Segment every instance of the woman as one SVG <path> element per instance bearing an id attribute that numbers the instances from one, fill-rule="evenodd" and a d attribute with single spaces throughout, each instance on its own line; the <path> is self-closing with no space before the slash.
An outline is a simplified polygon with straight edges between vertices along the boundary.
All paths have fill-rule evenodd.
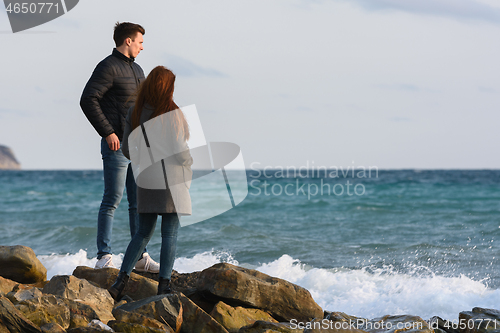
<path id="1" fill-rule="evenodd" d="M 192 175 L 191 166 L 193 161 L 186 142 L 189 138 L 189 128 L 183 113 L 173 101 L 175 75 L 165 67 L 159 66 L 152 70 L 139 89 L 135 105 L 129 112 L 126 121 L 122 149 L 125 156 L 131 159 L 137 184 L 137 201 L 139 217 L 139 229 L 128 246 L 116 281 L 108 290 L 115 301 L 119 300 L 134 266 L 154 232 L 158 215 L 162 216 L 161 233 L 162 237 L 159 278 L 158 294 L 171 293 L 170 281 L 175 255 L 177 236 L 179 225 L 179 215 L 191 215 L 191 202 L 189 190 Z"/>

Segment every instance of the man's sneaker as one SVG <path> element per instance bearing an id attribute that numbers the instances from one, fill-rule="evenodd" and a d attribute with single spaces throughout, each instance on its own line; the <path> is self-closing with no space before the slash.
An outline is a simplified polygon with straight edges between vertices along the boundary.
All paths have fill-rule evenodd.
<path id="1" fill-rule="evenodd" d="M 142 259 L 141 259 L 137 262 L 134 269 L 140 272 L 159 273 L 159 268 L 160 268 L 159 264 L 152 259 L 149 255 L 148 253 L 144 253 Z"/>
<path id="2" fill-rule="evenodd" d="M 105 254 L 107 255 L 103 255 L 97 262 L 95 266 L 95 269 L 108 268 L 116 268 L 113 263 L 112 260 L 112 255 L 110 254 Z"/>

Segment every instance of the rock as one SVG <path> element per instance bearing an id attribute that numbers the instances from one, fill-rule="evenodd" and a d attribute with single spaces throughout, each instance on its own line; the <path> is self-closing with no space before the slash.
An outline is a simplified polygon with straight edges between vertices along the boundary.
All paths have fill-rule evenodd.
<path id="1" fill-rule="evenodd" d="M 165 332 L 174 332 L 171 327 L 160 322 L 152 318 L 146 316 L 139 313 L 131 312 L 120 309 L 116 309 L 113 314 L 116 319 L 116 321 L 120 322 L 136 324 L 147 327 L 152 328 L 163 330 Z"/>
<path id="2" fill-rule="evenodd" d="M 104 323 L 114 319 L 112 313 L 114 301 L 107 290 L 102 288 L 97 287 L 91 284 L 86 280 L 69 275 L 62 275 L 60 276 L 55 276 L 47 283 L 43 289 L 43 294 L 51 294 L 73 300 L 77 300 L 90 306 L 96 313 L 101 321 Z"/>
<path id="3" fill-rule="evenodd" d="M 239 330 L 238 333 L 301 333 L 304 331 L 301 329 L 292 328 L 290 324 L 286 323 L 278 323 L 262 321 L 257 321 L 252 324 L 244 327 Z"/>
<path id="4" fill-rule="evenodd" d="M 100 319 L 96 313 L 89 305 L 75 301 L 67 299 L 62 299 L 66 304 L 69 308 L 70 312 L 70 324 L 69 328 L 83 327 L 87 326 L 89 322 L 90 322 L 94 319 Z"/>
<path id="5" fill-rule="evenodd" d="M 43 295 L 39 288 L 34 287 L 28 288 L 21 288 L 19 287 L 23 285 L 17 285 L 13 290 L 6 295 L 12 303 L 16 304 L 20 302 L 28 299 L 40 297 Z"/>
<path id="6" fill-rule="evenodd" d="M 113 321 L 111 321 L 110 324 L 113 329 L 117 332 L 130 333 L 165 333 L 165 331 L 164 330 L 152 328 L 140 325 L 141 324 L 128 323 Z"/>
<path id="7" fill-rule="evenodd" d="M 183 317 L 182 303 L 178 294 L 168 294 L 164 295 L 157 295 L 138 301 L 128 303 L 114 309 L 113 314 L 117 319 L 124 316 L 123 312 L 133 314 L 144 316 L 154 319 L 164 324 L 170 328 L 172 332 L 179 332 L 183 321 Z M 145 325 L 140 323 L 138 324 Z"/>
<path id="8" fill-rule="evenodd" d="M 442 332 L 451 333 L 459 333 L 458 329 L 452 328 L 457 324 L 447 320 L 443 320 L 443 319 L 437 316 L 433 316 L 435 317 L 430 318 L 429 322 L 431 327 L 434 331 L 436 333 L 444 333 Z"/>
<path id="9" fill-rule="evenodd" d="M 268 313 L 258 309 L 249 309 L 241 307 L 232 307 L 226 304 L 221 301 L 215 306 L 210 314 L 213 318 L 223 326 L 231 333 L 237 332 L 242 327 L 247 326 L 252 324 L 258 320 L 277 323 Z"/>
<path id="10" fill-rule="evenodd" d="M 213 309 L 218 302 L 218 300 L 212 299 L 207 299 L 202 292 L 195 290 L 188 290 L 189 294 L 187 295 L 185 294 L 187 297 L 206 312 L 211 313 Z"/>
<path id="11" fill-rule="evenodd" d="M 37 325 L 41 327 L 48 324 L 54 323 L 60 325 L 63 329 L 67 329 L 70 325 L 70 320 L 71 314 L 69 309 L 62 299 L 56 297 L 47 295 L 40 297 L 22 301 L 16 306 L 26 317 Z"/>
<path id="12" fill-rule="evenodd" d="M 203 310 L 199 307 L 193 302 L 182 294 L 180 294 L 180 298 L 182 306 L 182 321 L 181 331 L 185 333 L 228 333 L 228 331 L 214 319 Z"/>
<path id="13" fill-rule="evenodd" d="M 40 328 L 43 333 L 66 333 L 66 330 L 56 323 L 51 323 L 41 326 Z"/>
<path id="14" fill-rule="evenodd" d="M 0 293 L 6 294 L 10 292 L 14 289 L 14 287 L 18 285 L 19 283 L 3 277 L 1 275 L 0 277 Z"/>
<path id="15" fill-rule="evenodd" d="M 395 315 L 397 316 L 386 315 L 386 316 L 370 320 L 362 321 L 362 323 L 357 323 L 355 328 L 370 332 L 377 333 L 381 332 L 388 333 L 397 333 L 403 331 L 406 333 L 433 333 L 433 332 L 428 323 L 418 316 L 404 315 Z"/>
<path id="16" fill-rule="evenodd" d="M 103 289 L 107 289 L 114 283 L 119 272 L 119 269 L 111 268 L 95 269 L 84 266 L 79 266 L 73 271 L 73 275 L 77 277 L 94 283 Z M 131 297 L 132 299 L 137 300 L 149 297 L 157 294 L 157 290 L 158 282 L 157 282 L 134 273 L 132 273 L 129 279 L 127 286 L 124 290 L 123 294 Z"/>
<path id="17" fill-rule="evenodd" d="M 281 279 L 273 277 L 257 271 L 236 266 L 226 263 L 221 263 L 213 266 L 202 271 L 197 282 L 197 286 L 198 290 L 205 292 L 209 298 L 211 296 L 221 299 L 231 305 L 240 305 L 258 308 L 268 312 L 275 318 L 282 321 L 289 321 L 293 319 L 300 321 L 310 321 L 315 318 L 323 319 L 323 311 L 319 305 L 315 302 L 308 291 L 301 287 Z"/>
<path id="18" fill-rule="evenodd" d="M 159 295 L 123 305 L 115 309 L 115 314 L 118 309 L 138 313 L 153 318 L 161 322 L 164 319 L 167 324 L 176 332 L 193 333 L 203 332 L 206 333 L 229 333 L 226 329 L 188 298 L 181 293 Z"/>
<path id="19" fill-rule="evenodd" d="M 29 320 L 12 304 L 8 298 L 4 296 L 0 296 L 0 332 L 21 333 L 40 333 L 41 331 L 36 325 Z"/>
<path id="20" fill-rule="evenodd" d="M 18 245 L 16 246 L 0 246 L 0 267 L 2 267 L 0 274 L 3 277 L 11 280 L 26 284 L 41 282 L 45 281 L 47 272 L 46 268 L 40 262 L 31 248 Z"/>
<path id="21" fill-rule="evenodd" d="M 191 297 L 188 295 L 195 291 L 196 291 L 196 287 L 197 281 L 201 272 L 199 271 L 194 272 L 190 273 L 179 273 L 174 270 L 171 277 L 171 282 L 174 290 L 181 292 L 186 296 Z"/>
<path id="22" fill-rule="evenodd" d="M 492 309 L 488 309 L 476 307 L 469 311 L 460 312 L 459 317 L 458 323 L 456 323 L 454 328 L 458 328 L 461 333 L 481 333 L 492 332 L 500 329 L 500 311 Z"/>
<path id="23" fill-rule="evenodd" d="M 18 170 L 22 167 L 16 158 L 12 150 L 8 147 L 3 145 L 0 145 L 0 169 L 7 170 Z"/>
<path id="24" fill-rule="evenodd" d="M 27 318 L 39 326 L 51 323 L 56 323 L 65 329 L 79 327 L 87 326 L 90 321 L 94 319 L 100 319 L 96 313 L 89 305 L 72 300 L 52 295 L 45 295 L 41 297 L 30 299 L 20 302 L 17 307 Z"/>

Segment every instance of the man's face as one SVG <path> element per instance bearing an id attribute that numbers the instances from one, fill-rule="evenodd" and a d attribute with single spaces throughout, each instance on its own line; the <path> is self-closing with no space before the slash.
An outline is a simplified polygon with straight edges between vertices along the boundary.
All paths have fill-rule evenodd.
<path id="1" fill-rule="evenodd" d="M 130 46 L 129 47 L 129 56 L 135 58 L 137 57 L 141 50 L 143 50 L 143 35 L 139 32 L 138 32 L 135 38 L 131 42 Z"/>

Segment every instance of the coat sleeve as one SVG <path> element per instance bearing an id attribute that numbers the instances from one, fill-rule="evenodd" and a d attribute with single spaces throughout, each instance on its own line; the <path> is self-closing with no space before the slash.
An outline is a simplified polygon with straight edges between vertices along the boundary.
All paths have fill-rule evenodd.
<path id="1" fill-rule="evenodd" d="M 179 135 L 176 135 L 175 131 L 171 130 L 171 138 L 173 145 L 174 155 L 178 163 L 183 166 L 191 166 L 193 163 L 193 159 L 190 153 L 190 150 L 185 137 L 184 131 L 181 128 Z M 180 112 L 179 108 L 176 112 Z"/>
<path id="2" fill-rule="evenodd" d="M 111 67 L 105 63 L 103 62 L 98 64 L 87 83 L 83 91 L 80 101 L 80 105 L 85 115 L 95 129 L 101 137 L 106 137 L 115 132 L 112 126 L 100 106 L 100 101 L 104 95 L 113 85 L 113 75 Z"/>
<path id="3" fill-rule="evenodd" d="M 132 113 L 134 109 L 134 106 L 133 106 L 129 108 L 125 123 L 125 127 L 124 132 L 122 143 L 122 152 L 126 158 L 130 160 L 129 145 L 128 140 L 131 132 L 132 124 L 131 126 L 131 121 Z"/>

